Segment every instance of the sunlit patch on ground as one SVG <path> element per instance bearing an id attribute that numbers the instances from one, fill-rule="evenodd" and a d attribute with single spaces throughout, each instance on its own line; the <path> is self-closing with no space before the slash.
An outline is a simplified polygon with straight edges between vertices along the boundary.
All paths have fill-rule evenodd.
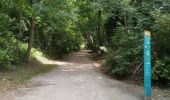
<path id="1" fill-rule="evenodd" d="M 58 61 L 51 60 L 47 58 L 39 56 L 36 56 L 36 61 L 37 59 L 40 63 L 45 64 L 50 64 L 63 65 L 70 64 L 68 62 Z"/>
<path id="2" fill-rule="evenodd" d="M 91 69 L 95 66 L 91 65 L 93 64 L 88 62 L 89 63 L 82 63 L 78 60 L 82 59 L 80 58 L 83 57 L 85 53 L 83 52 L 79 52 L 74 54 L 73 52 L 75 61 L 69 62 L 70 61 L 58 60 L 53 60 L 46 58 L 42 56 L 37 55 L 35 56 L 36 60 L 43 64 L 49 64 L 62 66 L 62 70 L 63 72 L 67 72 L 76 71 L 82 69 L 80 70 L 86 69 L 84 70 Z"/>

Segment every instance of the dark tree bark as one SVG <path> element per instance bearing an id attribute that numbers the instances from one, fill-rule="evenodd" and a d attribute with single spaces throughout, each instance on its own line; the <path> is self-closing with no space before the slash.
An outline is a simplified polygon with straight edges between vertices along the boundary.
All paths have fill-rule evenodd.
<path id="1" fill-rule="evenodd" d="M 25 61 L 28 62 L 30 57 L 32 47 L 34 39 L 35 25 L 35 17 L 33 17 L 32 20 L 31 27 L 31 31 L 29 35 L 28 47 L 27 50 L 26 54 Z"/>
<path id="2" fill-rule="evenodd" d="M 97 15 L 98 19 L 98 24 L 96 28 L 97 30 L 97 37 L 98 41 L 97 39 L 99 46 L 102 46 L 103 44 L 102 34 L 101 29 L 102 31 L 101 25 L 102 27 L 101 22 L 102 18 L 101 20 L 102 13 L 101 10 L 99 10 Z"/>

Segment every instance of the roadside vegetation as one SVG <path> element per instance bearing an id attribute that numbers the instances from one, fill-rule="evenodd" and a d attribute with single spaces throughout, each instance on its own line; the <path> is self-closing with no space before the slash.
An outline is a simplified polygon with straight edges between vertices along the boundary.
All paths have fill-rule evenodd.
<path id="1" fill-rule="evenodd" d="M 10 90 L 15 89 L 19 86 L 24 84 L 33 77 L 38 75 L 40 74 L 44 74 L 48 72 L 54 68 L 58 67 L 57 66 L 56 64 L 51 64 L 43 62 L 42 64 L 42 61 L 38 60 L 38 56 L 39 57 L 46 59 L 49 59 L 43 55 L 43 53 L 35 49 L 34 48 L 32 53 L 31 51 L 31 55 L 30 62 L 28 63 L 23 63 L 19 65 L 14 65 L 10 67 L 10 70 L 9 68 L 5 70 L 0 71 L 0 87 L 1 85 L 0 89 L 0 91 L 1 89 L 0 94 L 3 93 L 4 93 Z"/>

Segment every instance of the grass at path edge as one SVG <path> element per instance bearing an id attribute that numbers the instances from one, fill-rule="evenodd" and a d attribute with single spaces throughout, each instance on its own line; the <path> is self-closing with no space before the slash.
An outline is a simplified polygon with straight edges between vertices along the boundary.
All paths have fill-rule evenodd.
<path id="1" fill-rule="evenodd" d="M 14 68 L 8 71 L 4 71 L 0 72 L 0 93 L 4 93 L 11 90 L 15 89 L 19 86 L 24 84 L 29 80 L 35 76 L 39 75 L 40 74 L 44 74 L 48 72 L 57 66 L 58 65 L 46 64 L 42 64 L 34 59 L 32 59 L 30 63 L 27 63 L 19 65 L 12 67 Z"/>

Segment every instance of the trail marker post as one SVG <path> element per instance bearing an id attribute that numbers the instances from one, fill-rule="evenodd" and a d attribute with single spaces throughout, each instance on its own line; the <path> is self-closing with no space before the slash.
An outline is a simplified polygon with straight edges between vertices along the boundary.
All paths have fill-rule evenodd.
<path id="1" fill-rule="evenodd" d="M 151 35 L 150 31 L 144 31 L 144 92 L 145 98 L 144 96 L 145 100 L 151 100 Z"/>

